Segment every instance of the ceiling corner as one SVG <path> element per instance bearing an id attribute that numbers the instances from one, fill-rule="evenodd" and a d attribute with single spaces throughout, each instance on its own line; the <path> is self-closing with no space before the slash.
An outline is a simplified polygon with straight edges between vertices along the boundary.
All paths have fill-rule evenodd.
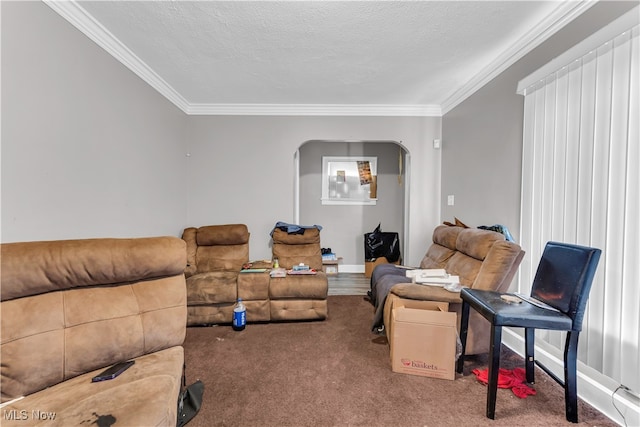
<path id="1" fill-rule="evenodd" d="M 464 85 L 455 91 L 442 102 L 442 115 L 445 115 L 498 75 L 583 13 L 597 3 L 592 0 L 582 0 L 578 1 L 559 2 L 558 6 L 543 20 L 520 39 L 514 41 L 510 48 L 505 51 L 496 58 Z"/>
<path id="2" fill-rule="evenodd" d="M 109 31 L 97 21 L 83 8 L 74 0 L 65 1 L 41 0 L 48 6 L 120 62 L 128 68 L 185 113 L 189 110 L 189 103 L 172 87 L 137 56 L 124 45 Z"/>

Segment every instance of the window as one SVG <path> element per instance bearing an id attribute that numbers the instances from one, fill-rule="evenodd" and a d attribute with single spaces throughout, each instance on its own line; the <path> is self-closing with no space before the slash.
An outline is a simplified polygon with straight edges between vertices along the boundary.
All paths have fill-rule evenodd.
<path id="1" fill-rule="evenodd" d="M 322 205 L 375 205 L 377 200 L 377 157 L 356 157 L 352 156 L 342 157 L 323 156 L 322 183 Z"/>
<path id="2" fill-rule="evenodd" d="M 636 391 L 640 390 L 640 369 L 638 363 L 640 316 L 638 309 L 640 294 L 638 284 L 640 251 L 639 202 L 639 130 L 638 123 L 640 75 L 640 28 L 637 24 L 637 8 L 519 83 L 519 92 L 525 96 L 524 113 L 523 156 L 522 245 L 528 254 L 520 269 L 522 283 L 530 284 L 535 272 L 536 262 L 546 241 L 556 240 L 599 247 L 603 253 L 591 291 L 579 353 L 580 359 L 591 367 Z M 561 349 L 557 333 L 541 334 L 541 339 Z"/>

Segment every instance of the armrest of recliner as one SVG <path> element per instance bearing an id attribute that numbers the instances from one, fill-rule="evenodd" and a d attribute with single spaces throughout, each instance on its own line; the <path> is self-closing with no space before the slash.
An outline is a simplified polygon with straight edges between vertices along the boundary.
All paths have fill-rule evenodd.
<path id="1" fill-rule="evenodd" d="M 185 269 L 185 277 L 188 278 L 193 275 L 197 272 L 196 258 L 197 244 L 196 242 L 197 228 L 193 227 L 189 227 L 184 229 L 183 233 L 181 238 L 186 242 L 187 254 L 187 265 Z"/>
<path id="2" fill-rule="evenodd" d="M 402 298 L 420 300 L 435 301 L 453 303 L 462 303 L 459 292 L 450 292 L 439 286 L 434 286 L 411 283 L 400 283 L 393 286 L 390 292 Z"/>
<path id="3" fill-rule="evenodd" d="M 519 245 L 506 241 L 498 241 L 493 244 L 482 264 L 471 288 L 485 290 L 504 291 L 508 288 L 524 256 L 524 252 Z"/>

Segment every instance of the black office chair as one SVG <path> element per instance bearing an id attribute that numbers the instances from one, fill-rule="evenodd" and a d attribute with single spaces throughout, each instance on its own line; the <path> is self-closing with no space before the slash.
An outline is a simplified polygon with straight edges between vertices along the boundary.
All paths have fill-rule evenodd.
<path id="1" fill-rule="evenodd" d="M 565 399 L 566 419 L 577 424 L 577 386 L 576 381 L 578 337 L 581 330 L 584 313 L 591 286 L 600 256 L 601 250 L 582 246 L 553 242 L 547 242 L 534 279 L 530 296 L 528 302 L 511 295 L 507 295 L 496 292 L 463 288 L 460 295 L 463 301 L 461 318 L 460 337 L 462 344 L 462 353 L 457 362 L 457 372 L 462 374 L 470 306 L 491 323 L 491 334 L 486 412 L 487 418 L 494 419 L 498 379 L 502 331 L 503 326 L 525 328 L 525 360 L 526 382 L 534 383 L 534 351 L 535 329 L 542 329 L 567 331 L 564 355 L 564 382 L 552 375 L 565 388 Z"/>

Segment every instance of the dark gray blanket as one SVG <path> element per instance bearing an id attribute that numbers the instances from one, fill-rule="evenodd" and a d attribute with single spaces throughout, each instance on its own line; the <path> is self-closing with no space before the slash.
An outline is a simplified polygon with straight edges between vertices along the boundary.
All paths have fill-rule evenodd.
<path id="1" fill-rule="evenodd" d="M 410 283 L 411 279 L 406 276 L 406 269 L 400 268 L 393 264 L 380 264 L 373 270 L 371 278 L 371 301 L 375 308 L 375 312 L 372 327 L 372 331 L 378 333 L 382 333 L 384 324 L 383 313 L 384 305 L 388 294 L 394 285 L 400 283 Z"/>

